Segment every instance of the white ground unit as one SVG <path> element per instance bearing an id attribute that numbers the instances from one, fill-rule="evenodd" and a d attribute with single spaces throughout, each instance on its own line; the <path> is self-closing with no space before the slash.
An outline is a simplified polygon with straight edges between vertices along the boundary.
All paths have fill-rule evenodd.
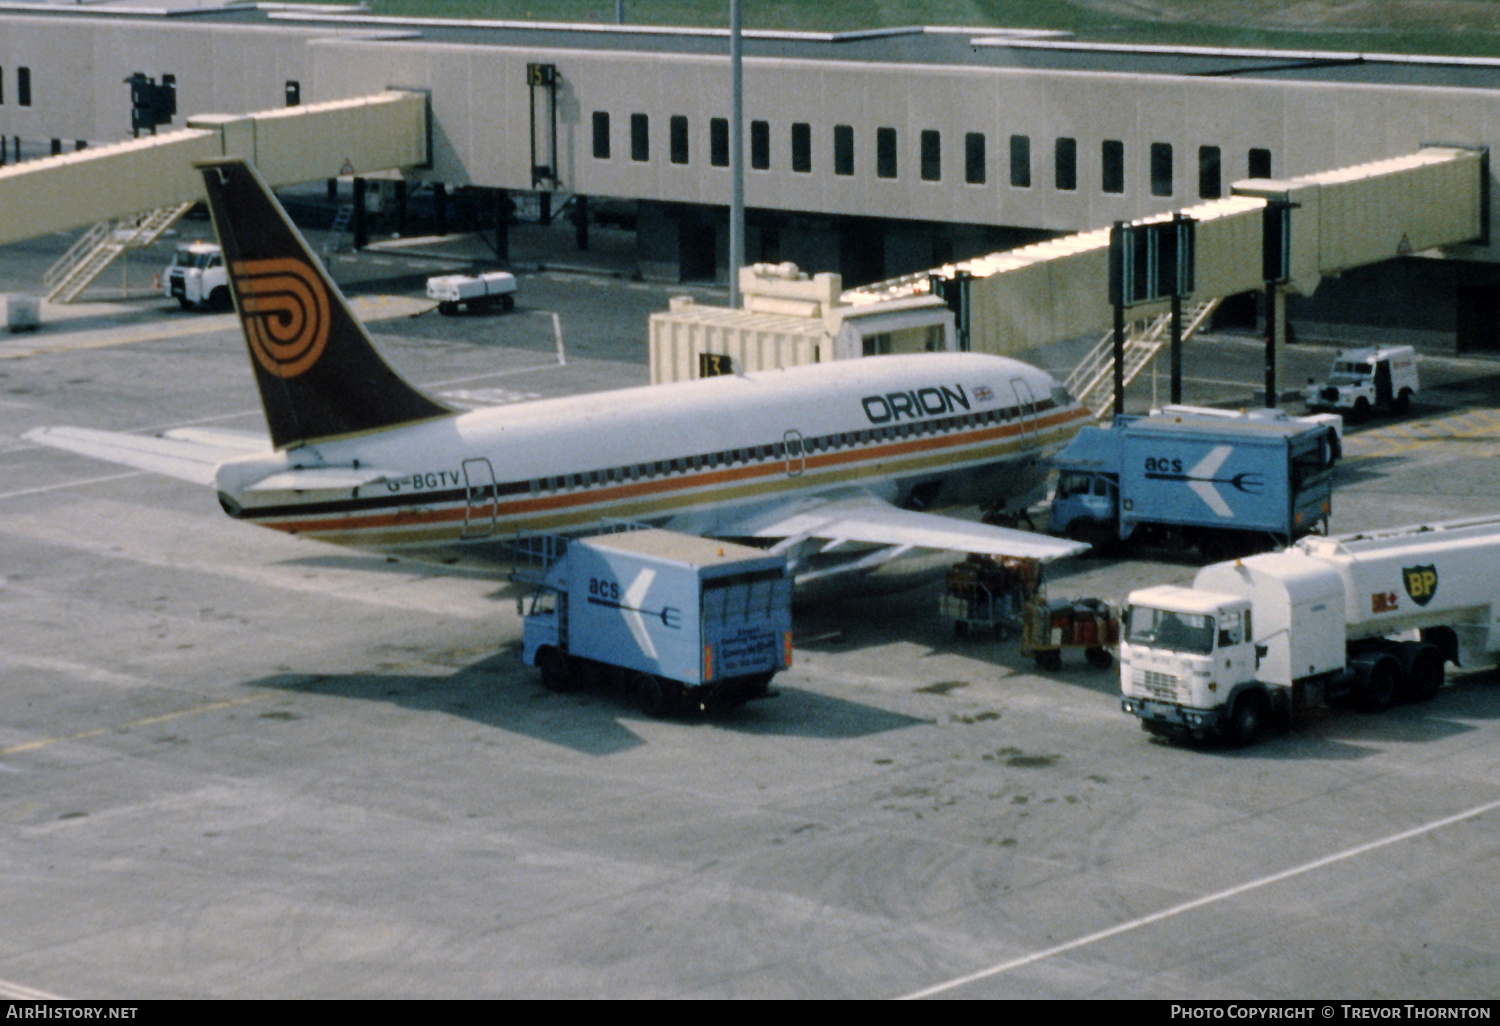
<path id="1" fill-rule="evenodd" d="M 1442 686 L 1445 661 L 1461 665 L 1491 657 L 1500 647 L 1500 517 L 1493 516 L 1377 532 L 1304 539 L 1287 550 L 1204 567 L 1190 588 L 1158 586 L 1130 593 L 1121 648 L 1122 706 L 1154 734 L 1224 734 L 1237 743 L 1250 743 L 1272 717 L 1285 717 L 1328 700 L 1349 699 L 1373 711 L 1382 711 L 1400 697 L 1426 701 Z"/>
<path id="2" fill-rule="evenodd" d="M 1302 393 L 1308 408 L 1346 411 L 1353 420 L 1362 420 L 1372 411 L 1378 409 L 1393 412 L 1405 412 L 1420 389 L 1416 354 L 1411 346 L 1369 347 L 1341 352 L 1334 360 L 1324 382 L 1310 381 Z"/>
<path id="3" fill-rule="evenodd" d="M 161 282 L 163 292 L 167 299 L 176 299 L 184 309 L 209 308 L 228 309 L 231 303 L 226 269 L 221 248 L 218 244 L 200 241 L 181 244 L 177 249 L 172 261 L 162 273 Z"/>
<path id="4" fill-rule="evenodd" d="M 482 310 L 497 306 L 507 311 L 514 307 L 517 284 L 515 277 L 510 272 L 496 271 L 473 275 L 448 275 L 429 278 L 426 284 L 427 298 L 437 300 L 439 313 L 448 316 L 456 314 L 461 307 L 470 311 Z"/>
<path id="5" fill-rule="evenodd" d="M 954 315 L 939 297 L 928 295 L 889 298 L 867 293 L 843 293 L 838 273 L 805 274 L 789 262 L 777 265 L 757 264 L 741 269 L 742 309 L 697 304 L 689 297 L 674 297 L 669 310 L 650 317 L 650 362 L 652 383 L 834 361 L 867 356 L 956 350 Z"/>

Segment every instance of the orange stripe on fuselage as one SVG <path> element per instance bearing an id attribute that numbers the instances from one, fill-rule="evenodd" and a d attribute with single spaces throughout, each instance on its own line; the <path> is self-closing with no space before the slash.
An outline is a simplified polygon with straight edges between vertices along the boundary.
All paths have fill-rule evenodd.
<path id="1" fill-rule="evenodd" d="M 556 520 L 585 521 L 595 516 L 582 511 L 598 505 L 616 506 L 628 500 L 700 490 L 726 485 L 777 484 L 776 491 L 802 488 L 801 475 L 788 475 L 786 464 L 800 460 L 807 471 L 844 468 L 873 470 L 881 461 L 947 449 L 965 448 L 1051 430 L 1088 417 L 1087 410 L 1077 409 L 1039 418 L 1032 429 L 1020 422 L 961 433 L 908 439 L 860 449 L 783 458 L 750 466 L 684 472 L 670 479 L 615 484 L 581 492 L 472 506 L 462 502 L 428 507 L 410 507 L 390 513 L 269 521 L 261 522 L 261 526 L 296 534 L 323 535 L 391 530 L 409 532 L 479 521 L 561 512 L 574 514 Z M 729 497 L 705 494 L 700 497 L 709 502 Z"/>

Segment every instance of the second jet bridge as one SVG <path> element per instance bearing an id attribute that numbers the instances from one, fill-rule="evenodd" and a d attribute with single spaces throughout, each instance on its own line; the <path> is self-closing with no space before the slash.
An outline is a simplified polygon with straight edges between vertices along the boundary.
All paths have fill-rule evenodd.
<path id="1" fill-rule="evenodd" d="M 1405 156 L 1285 180 L 1249 179 L 1234 184 L 1231 196 L 1178 210 L 1196 221 L 1195 291 L 1186 309 L 1201 324 L 1218 298 L 1266 288 L 1263 245 L 1268 204 L 1286 208 L 1285 277 L 1276 287 L 1310 296 L 1324 277 L 1407 254 L 1487 241 L 1488 157 L 1484 151 L 1456 146 L 1429 146 Z M 1010 355 L 1046 343 L 1110 328 L 1114 313 L 1108 289 L 1110 229 L 1103 228 L 989 255 L 850 291 L 844 299 L 857 305 L 922 294 L 963 282 L 959 330 L 971 350 Z M 1127 361 L 1127 373 L 1139 373 L 1167 337 L 1161 320 L 1168 308 L 1165 301 L 1133 307 L 1130 316 L 1138 325 Z M 1107 338 L 1068 381 L 1070 389 L 1098 413 L 1109 405 L 1111 368 Z M 1134 223 L 1171 220 L 1171 212 Z"/>

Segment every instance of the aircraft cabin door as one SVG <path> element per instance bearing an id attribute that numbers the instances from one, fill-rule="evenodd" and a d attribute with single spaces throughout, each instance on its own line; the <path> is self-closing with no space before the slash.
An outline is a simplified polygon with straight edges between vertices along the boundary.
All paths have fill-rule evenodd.
<path id="1" fill-rule="evenodd" d="M 806 463 L 804 438 L 797 430 L 788 430 L 784 435 L 783 443 L 786 457 L 786 472 L 789 477 L 798 477 L 804 472 Z"/>
<path id="2" fill-rule="evenodd" d="M 465 484 L 466 504 L 462 537 L 466 539 L 488 536 L 495 530 L 497 515 L 497 491 L 492 465 L 486 458 L 464 459 L 462 466 Z"/>
<path id="3" fill-rule="evenodd" d="M 1035 433 L 1038 429 L 1038 414 L 1035 396 L 1029 383 L 1023 378 L 1018 377 L 1011 380 L 1011 387 L 1016 399 L 1019 419 L 1024 433 Z"/>

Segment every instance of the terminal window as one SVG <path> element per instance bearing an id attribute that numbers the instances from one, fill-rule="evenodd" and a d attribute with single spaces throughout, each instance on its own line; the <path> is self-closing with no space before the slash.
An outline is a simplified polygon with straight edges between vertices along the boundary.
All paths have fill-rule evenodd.
<path id="1" fill-rule="evenodd" d="M 649 160 L 649 116 L 644 113 L 633 113 L 631 117 L 631 159 L 638 162 L 645 162 Z"/>
<path id="2" fill-rule="evenodd" d="M 941 136 L 937 130 L 923 130 L 920 135 L 921 155 L 921 178 L 925 181 L 941 181 Z"/>
<path id="3" fill-rule="evenodd" d="M 1106 140 L 1102 142 L 1101 152 L 1102 174 L 1102 190 L 1107 193 L 1123 193 L 1125 188 L 1124 145 L 1120 140 Z"/>
<path id="4" fill-rule="evenodd" d="M 750 164 L 752 169 L 759 170 L 770 170 L 770 141 L 769 124 L 765 121 L 752 121 L 750 135 Z"/>
<path id="5" fill-rule="evenodd" d="M 1010 140 L 1010 185 L 1019 188 L 1029 188 L 1031 184 L 1030 136 L 1022 135 L 1011 135 Z"/>
<path id="6" fill-rule="evenodd" d="M 1254 178 L 1272 178 L 1272 159 L 1270 150 L 1261 148 L 1251 148 L 1248 155 L 1249 177 Z"/>
<path id="7" fill-rule="evenodd" d="M 729 144 L 729 126 L 726 118 L 713 118 L 710 122 L 710 160 L 713 167 L 728 167 L 730 163 Z"/>
<path id="8" fill-rule="evenodd" d="M 889 127 L 881 127 L 876 129 L 876 173 L 879 178 L 893 179 L 897 177 L 898 170 L 897 151 L 897 136 L 896 129 Z"/>
<path id="9" fill-rule="evenodd" d="M 1151 193 L 1155 196 L 1171 196 L 1173 192 L 1173 152 L 1171 144 L 1156 142 L 1150 145 Z"/>
<path id="10" fill-rule="evenodd" d="M 792 171 L 800 173 L 808 173 L 812 171 L 811 141 L 811 132 L 809 123 L 794 123 L 791 127 L 791 157 Z"/>
<path id="11" fill-rule="evenodd" d="M 1199 150 L 1199 198 L 1212 199 L 1222 198 L 1221 153 L 1218 146 L 1201 146 Z"/>
<path id="12" fill-rule="evenodd" d="M 610 159 L 610 144 L 609 113 L 601 111 L 595 111 L 592 116 L 592 148 L 594 159 Z"/>
<path id="13" fill-rule="evenodd" d="M 1055 188 L 1061 191 L 1073 191 L 1077 189 L 1077 146 L 1076 139 L 1069 137 L 1059 137 L 1055 142 L 1054 152 L 1055 166 Z"/>
<path id="14" fill-rule="evenodd" d="M 968 133 L 965 138 L 965 180 L 967 184 L 981 185 L 985 183 L 987 176 L 985 146 L 985 137 L 983 133 Z"/>
<path id="15" fill-rule="evenodd" d="M 834 125 L 833 135 L 834 149 L 834 174 L 842 176 L 852 176 L 855 171 L 855 152 L 854 131 L 851 125 Z"/>
<path id="16" fill-rule="evenodd" d="M 688 120 L 686 116 L 680 115 L 673 115 L 669 121 L 670 160 L 673 164 L 686 165 L 689 161 Z"/>

